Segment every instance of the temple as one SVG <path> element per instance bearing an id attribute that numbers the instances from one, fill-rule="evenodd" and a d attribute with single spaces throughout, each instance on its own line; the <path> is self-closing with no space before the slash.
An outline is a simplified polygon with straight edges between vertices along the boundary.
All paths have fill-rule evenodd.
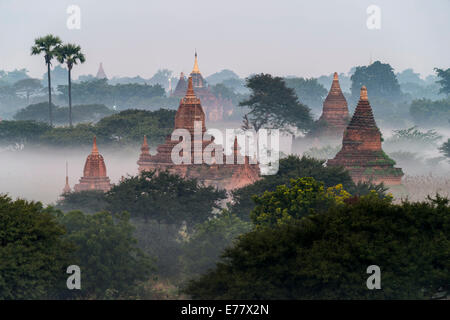
<path id="1" fill-rule="evenodd" d="M 191 163 L 174 164 L 171 155 L 172 151 L 175 146 L 180 144 L 180 140 L 171 140 L 171 136 L 168 136 L 165 143 L 158 146 L 156 155 L 150 155 L 149 148 L 146 136 L 141 148 L 141 154 L 137 162 L 139 172 L 146 170 L 167 170 L 183 177 L 194 178 L 198 179 L 206 184 L 229 190 L 242 187 L 258 180 L 260 171 L 258 163 L 252 164 L 250 160 L 249 156 L 241 154 L 237 139 L 234 142 L 232 152 L 233 161 L 228 161 L 222 146 L 214 144 L 214 139 L 207 140 L 204 135 L 206 131 L 205 120 L 205 115 L 199 98 L 197 97 L 193 87 L 193 79 L 191 76 L 188 81 L 188 87 L 185 96 L 181 99 L 180 104 L 175 117 L 175 129 L 187 129 L 191 137 L 190 154 Z M 203 157 L 203 153 L 207 147 L 214 151 L 210 153 L 215 156 L 215 151 L 219 149 L 217 157 L 223 157 L 222 163 L 207 163 Z M 202 133 L 200 141 L 194 134 L 195 127 L 195 123 L 199 124 L 198 131 Z M 195 145 L 202 146 L 196 150 Z M 194 159 L 201 160 L 197 163 Z"/>
<path id="2" fill-rule="evenodd" d="M 87 157 L 84 168 L 83 177 L 80 178 L 79 183 L 74 186 L 74 191 L 76 192 L 90 190 L 100 190 L 104 192 L 109 191 L 112 185 L 111 186 L 110 180 L 107 174 L 106 168 L 103 156 L 99 153 L 96 141 L 96 137 L 94 137 L 92 150 L 90 155 Z"/>
<path id="3" fill-rule="evenodd" d="M 330 90 L 326 98 L 323 103 L 323 110 L 319 120 L 319 125 L 317 129 L 312 132 L 311 136 L 318 138 L 327 138 L 333 140 L 337 139 L 341 140 L 344 131 L 350 119 L 347 102 L 341 90 L 337 73 L 335 72 Z"/>
<path id="4" fill-rule="evenodd" d="M 212 92 L 206 81 L 201 74 L 198 64 L 197 52 L 195 52 L 194 66 L 190 76 L 193 82 L 193 88 L 197 97 L 201 100 L 205 115 L 207 120 L 213 122 L 222 120 L 225 113 L 231 114 L 232 112 L 233 106 L 230 100 L 215 96 Z M 183 73 L 181 73 L 180 78 L 172 95 L 178 97 L 183 97 L 187 89 L 187 82 Z"/>
<path id="5" fill-rule="evenodd" d="M 386 185 L 400 185 L 403 174 L 402 169 L 394 167 L 395 161 L 389 158 L 382 149 L 381 140 L 381 133 L 375 122 L 371 107 L 368 99 L 366 86 L 362 86 L 360 94 L 360 98 L 358 104 L 351 120 L 344 132 L 341 150 L 337 154 L 334 159 L 328 160 L 327 166 L 343 166 L 349 171 L 351 176 L 355 183 L 360 182 L 370 181 L 377 184 L 382 182 Z"/>
<path id="6" fill-rule="evenodd" d="M 107 79 L 107 77 L 105 71 L 104 71 L 102 63 L 100 63 L 98 71 L 96 77 L 98 79 Z"/>
<path id="7" fill-rule="evenodd" d="M 65 186 L 64 186 L 62 194 L 69 193 L 71 192 L 71 188 L 69 184 L 68 171 L 68 164 L 66 161 L 66 177 Z"/>

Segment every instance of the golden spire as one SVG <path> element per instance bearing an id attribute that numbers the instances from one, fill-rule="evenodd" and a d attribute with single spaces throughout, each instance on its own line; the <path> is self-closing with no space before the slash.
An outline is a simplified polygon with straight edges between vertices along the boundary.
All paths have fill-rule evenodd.
<path id="1" fill-rule="evenodd" d="M 91 154 L 96 155 L 100 154 L 99 153 L 96 141 L 96 136 L 94 136 L 93 143 L 93 145 L 92 149 Z"/>
<path id="2" fill-rule="evenodd" d="M 360 100 L 364 101 L 368 101 L 367 88 L 364 86 L 361 87 L 360 96 Z"/>
<path id="3" fill-rule="evenodd" d="M 200 73 L 199 67 L 198 66 L 197 53 L 195 50 L 195 58 L 194 67 L 192 71 L 192 73 Z"/>

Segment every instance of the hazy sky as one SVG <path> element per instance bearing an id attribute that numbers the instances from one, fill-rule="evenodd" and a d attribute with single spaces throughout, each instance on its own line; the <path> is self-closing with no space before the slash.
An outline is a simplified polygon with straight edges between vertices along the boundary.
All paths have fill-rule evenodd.
<path id="1" fill-rule="evenodd" d="M 65 41 L 79 43 L 87 57 L 86 64 L 74 68 L 75 77 L 80 74 L 96 73 L 99 63 L 103 62 L 107 76 L 140 76 L 148 78 L 160 68 L 168 68 L 177 74 L 181 71 L 190 72 L 192 68 L 194 49 L 198 51 L 200 69 L 205 76 L 228 67 L 243 76 L 253 73 L 266 72 L 279 75 L 317 76 L 335 71 L 346 72 L 354 65 L 366 65 L 372 59 L 390 63 L 398 71 L 411 67 L 425 76 L 433 72 L 433 67 L 450 68 L 450 0 L 415 1 L 411 0 L 343 0 L 339 1 L 263 0 L 125 0 L 0 0 L 0 69 L 10 70 L 25 67 L 30 71 L 30 75 L 41 77 L 45 70 L 43 58 L 29 55 L 34 38 L 50 33 L 58 35 Z M 78 5 L 81 10 L 81 30 L 69 30 L 65 24 L 69 16 L 66 12 L 68 5 Z M 381 8 L 381 30 L 369 30 L 366 25 L 368 6 L 374 4 Z"/>

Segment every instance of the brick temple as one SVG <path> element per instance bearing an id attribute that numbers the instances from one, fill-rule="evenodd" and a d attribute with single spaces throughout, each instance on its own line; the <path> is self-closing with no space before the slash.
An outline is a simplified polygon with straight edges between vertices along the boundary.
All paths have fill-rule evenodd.
<path id="1" fill-rule="evenodd" d="M 90 190 L 100 190 L 105 192 L 109 190 L 112 186 L 109 178 L 107 175 L 106 167 L 103 156 L 99 153 L 96 141 L 96 137 L 94 137 L 92 150 L 91 153 L 87 158 L 85 164 L 83 173 L 83 177 L 80 178 L 79 183 L 74 186 L 74 191 L 76 192 Z"/>
<path id="2" fill-rule="evenodd" d="M 202 140 L 200 141 L 195 141 L 194 129 L 194 122 L 197 121 L 201 123 L 201 131 L 203 135 L 206 131 L 205 120 L 205 115 L 199 98 L 197 97 L 193 87 L 193 77 L 189 77 L 187 90 L 185 96 L 181 99 L 180 104 L 175 117 L 175 124 L 174 129 L 187 129 L 191 136 L 191 163 L 181 164 L 174 164 L 171 157 L 171 153 L 173 148 L 181 142 L 178 140 L 171 140 L 170 134 L 166 139 L 165 143 L 158 146 L 156 155 L 151 155 L 146 137 L 144 137 L 144 141 L 141 148 L 141 154 L 137 162 L 139 172 L 146 170 L 167 170 L 183 177 L 194 178 L 198 179 L 206 184 L 229 190 L 242 187 L 258 180 L 260 171 L 258 164 L 251 164 L 248 156 L 241 155 L 240 148 L 235 138 L 232 151 L 233 163 L 226 163 L 226 156 L 222 146 L 216 145 L 222 152 L 223 160 L 223 164 L 215 163 L 211 164 L 207 164 L 203 158 L 202 155 L 206 147 L 212 147 L 213 139 L 207 140 L 202 136 Z M 201 155 L 199 150 L 194 150 L 194 146 L 195 142 L 201 145 Z M 201 163 L 194 163 L 194 157 L 199 157 Z"/>
<path id="3" fill-rule="evenodd" d="M 194 67 L 190 75 L 193 80 L 193 86 L 195 94 L 200 98 L 205 114 L 207 120 L 211 122 L 219 121 L 223 119 L 225 113 L 231 114 L 233 107 L 231 102 L 229 99 L 225 99 L 221 97 L 216 97 L 212 92 L 206 81 L 201 74 L 198 64 L 197 53 L 195 53 Z M 172 95 L 173 96 L 182 98 L 185 94 L 189 83 L 187 82 L 183 72 L 182 72 L 176 87 Z"/>
<path id="4" fill-rule="evenodd" d="M 362 86 L 360 94 L 360 98 L 358 104 L 351 120 L 344 132 L 341 150 L 337 154 L 334 159 L 328 160 L 327 166 L 343 166 L 349 171 L 352 178 L 355 182 L 363 181 L 371 181 L 378 184 L 382 182 L 386 185 L 400 185 L 403 174 L 402 169 L 394 167 L 395 161 L 389 158 L 382 149 L 381 138 L 381 133 L 376 124 L 368 98 L 366 86 Z"/>
<path id="5" fill-rule="evenodd" d="M 323 104 L 323 111 L 321 116 L 319 120 L 326 122 L 327 126 L 326 133 L 331 136 L 336 136 L 337 135 L 341 137 L 350 119 L 349 114 L 347 102 L 343 94 L 340 86 L 337 72 L 335 72 L 330 90 Z"/>

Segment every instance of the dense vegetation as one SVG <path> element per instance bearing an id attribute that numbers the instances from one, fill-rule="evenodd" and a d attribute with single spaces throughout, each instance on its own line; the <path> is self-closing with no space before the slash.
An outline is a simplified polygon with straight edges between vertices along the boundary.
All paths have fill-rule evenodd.
<path id="1" fill-rule="evenodd" d="M 226 249 L 215 269 L 208 272 L 199 279 L 190 282 L 184 291 L 197 299 L 428 299 L 449 291 L 450 269 L 450 209 L 448 200 L 438 197 L 430 203 L 411 203 L 393 204 L 390 198 L 381 199 L 374 193 L 339 206 L 332 206 L 325 212 L 313 214 L 289 223 L 256 229 L 242 236 L 234 246 Z M 277 211 L 292 210 L 290 203 L 285 201 L 283 194 L 274 194 L 272 198 L 258 198 L 268 209 L 267 214 L 277 214 Z M 382 290 L 368 290 L 366 286 L 366 268 L 372 264 L 381 267 Z M 271 207 L 270 202 L 278 202 L 278 207 Z"/>
<path id="2" fill-rule="evenodd" d="M 105 117 L 95 123 L 79 123 L 72 128 L 68 127 L 51 127 L 45 123 L 28 120 L 6 121 L 0 121 L 0 144 L 4 145 L 15 144 L 20 144 L 38 146 L 56 146 L 60 147 L 65 146 L 71 147 L 91 144 L 93 136 L 96 135 L 99 143 L 115 146 L 122 146 L 126 143 L 138 144 L 142 142 L 143 136 L 147 135 L 150 144 L 154 145 L 162 142 L 168 134 L 172 133 L 174 120 L 175 110 L 160 109 L 156 111 L 136 110 L 128 110 Z M 96 109 L 91 106 L 79 106 L 81 110 L 90 109 L 89 113 L 93 118 Z M 78 114 L 78 109 L 76 105 L 74 108 L 74 117 Z M 58 115 L 59 109 L 55 108 L 56 115 Z M 102 111 L 104 107 L 99 107 Z"/>

